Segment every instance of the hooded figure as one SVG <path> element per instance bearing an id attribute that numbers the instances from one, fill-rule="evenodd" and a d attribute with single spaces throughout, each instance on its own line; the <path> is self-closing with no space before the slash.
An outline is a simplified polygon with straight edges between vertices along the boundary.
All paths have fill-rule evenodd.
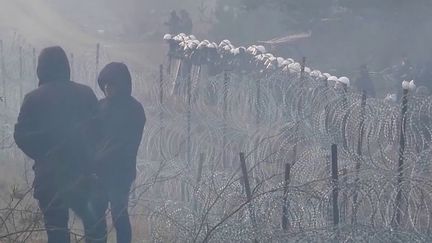
<path id="1" fill-rule="evenodd" d="M 96 151 L 95 168 L 95 172 L 101 180 L 107 193 L 111 208 L 112 219 L 116 230 L 117 242 L 126 243 L 131 242 L 131 227 L 128 212 L 128 204 L 130 188 L 136 176 L 136 159 L 146 119 L 143 107 L 136 99 L 131 96 L 132 86 L 131 75 L 126 65 L 122 63 L 110 63 L 102 69 L 99 75 L 98 82 L 99 86 L 104 93 L 106 97 L 99 102 L 98 120 L 99 126 L 98 142 Z"/>
<path id="2" fill-rule="evenodd" d="M 179 26 L 180 32 L 187 34 L 188 35 L 190 35 L 192 33 L 193 25 L 192 19 L 190 17 L 189 13 L 185 10 L 181 10 L 180 13 L 180 28 Z"/>
<path id="3" fill-rule="evenodd" d="M 68 228 L 69 208 L 73 209 L 83 220 L 87 237 L 86 242 L 105 242 L 106 229 L 103 221 L 95 228 L 96 221 L 100 221 L 103 211 L 95 212 L 86 212 L 89 198 L 92 193 L 88 190 L 77 191 L 77 185 L 83 182 L 82 178 L 86 177 L 92 157 L 82 135 L 86 133 L 83 128 L 97 110 L 97 98 L 89 87 L 70 81 L 70 71 L 68 59 L 62 47 L 50 47 L 43 50 L 38 59 L 37 73 L 39 80 L 39 87 L 26 95 L 20 110 L 14 133 L 14 138 L 17 145 L 25 154 L 35 161 L 33 168 L 35 175 L 33 184 L 34 188 L 34 196 L 38 201 L 43 214 L 49 243 L 60 242 L 70 243 L 70 238 Z M 92 241 L 93 236 L 101 240 Z M 94 184 L 86 184 L 87 189 Z M 101 200 L 101 205 L 105 204 Z M 94 231 L 90 230 L 90 226 Z"/>
<path id="4" fill-rule="evenodd" d="M 167 23 L 166 21 L 164 24 L 167 25 L 169 30 L 169 34 L 176 35 L 180 33 L 180 26 L 181 20 L 179 16 L 177 15 L 176 11 L 172 10 L 170 14 L 170 18 Z"/>

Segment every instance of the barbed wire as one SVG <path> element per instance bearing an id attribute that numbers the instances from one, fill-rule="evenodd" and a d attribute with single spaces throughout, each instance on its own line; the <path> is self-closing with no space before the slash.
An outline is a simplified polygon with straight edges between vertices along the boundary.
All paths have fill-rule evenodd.
<path id="1" fill-rule="evenodd" d="M 402 117 L 400 104 L 388 99 L 363 98 L 363 94 L 351 89 L 348 83 L 289 59 L 274 59 L 260 47 L 238 49 L 226 42 L 216 46 L 213 53 L 208 50 L 209 43 L 205 54 L 179 48 L 170 43 L 169 60 L 163 68 L 162 77 L 158 77 L 158 70 L 133 70 L 135 93 L 144 104 L 148 118 L 139 155 L 138 172 L 131 199 L 131 210 L 137 239 L 149 239 L 156 242 L 223 242 L 256 241 L 288 242 L 295 241 L 402 241 L 430 242 L 431 179 L 430 175 L 432 114 L 432 98 L 415 95 L 409 90 L 407 112 Z M 340 220 L 338 226 L 334 227 L 332 207 L 333 203 L 332 156 L 330 148 L 332 144 L 338 144 L 338 200 Z M 75 58 L 76 77 L 92 84 L 96 68 L 93 54 L 89 54 L 86 62 Z M 245 152 L 248 175 L 253 196 L 248 199 L 244 186 L 243 174 L 240 169 L 239 152 Z M 9 226 L 14 224 L 7 221 L 7 227 L 0 227 L 1 236 L 7 236 L 23 228 Z M 175 44 L 184 46 L 195 45 L 184 37 Z M 290 164 L 289 181 L 284 176 L 286 163 Z M 405 137 L 403 156 L 400 149 L 400 137 Z M 102 54 L 101 64 L 109 61 L 109 54 Z M 286 229 L 281 228 L 283 215 L 288 220 Z M 401 155 L 404 163 L 401 167 L 398 162 Z M 19 205 L 34 205 L 28 198 L 27 203 Z M 398 212 L 402 217 L 396 222 Z M 256 224 L 251 221 L 253 213 Z M 403 122 L 407 127 L 401 130 Z M 22 217 L 14 213 L 16 219 Z M 199 61 L 187 58 L 196 57 Z"/>

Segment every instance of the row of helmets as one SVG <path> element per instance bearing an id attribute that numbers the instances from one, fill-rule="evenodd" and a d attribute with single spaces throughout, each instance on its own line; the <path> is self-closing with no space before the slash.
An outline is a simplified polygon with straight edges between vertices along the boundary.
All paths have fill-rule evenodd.
<path id="1" fill-rule="evenodd" d="M 238 60 L 242 59 L 247 61 L 239 63 L 246 63 L 251 65 L 260 72 L 270 73 L 280 71 L 280 72 L 297 74 L 301 73 L 302 65 L 291 58 L 276 57 L 271 53 L 267 52 L 265 47 L 261 45 L 252 45 L 248 47 L 236 47 L 228 40 L 222 40 L 219 44 L 206 40 L 200 41 L 193 35 L 188 35 L 181 33 L 174 36 L 170 34 L 166 34 L 163 39 L 169 44 L 171 57 L 182 59 L 191 59 L 192 63 L 198 65 L 207 64 L 211 62 L 224 62 L 234 64 Z M 308 67 L 304 67 L 304 74 L 316 80 L 327 80 L 335 85 L 342 84 L 346 86 L 350 86 L 350 79 L 346 77 L 337 77 L 327 73 L 323 73 L 318 70 L 312 70 Z"/>

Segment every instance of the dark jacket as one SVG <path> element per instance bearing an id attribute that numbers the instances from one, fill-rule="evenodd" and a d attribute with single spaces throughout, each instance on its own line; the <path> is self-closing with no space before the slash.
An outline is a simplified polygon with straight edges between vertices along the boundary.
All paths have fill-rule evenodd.
<path id="1" fill-rule="evenodd" d="M 192 34 L 193 24 L 192 20 L 189 15 L 186 11 L 182 11 L 181 13 L 180 22 L 180 32 L 184 33 L 188 35 Z"/>
<path id="2" fill-rule="evenodd" d="M 169 30 L 169 34 L 171 34 L 175 35 L 180 33 L 180 30 L 181 20 L 178 16 L 175 11 L 172 11 L 170 17 L 170 18 L 167 23 L 166 21 L 164 24 L 168 26 Z"/>
<path id="3" fill-rule="evenodd" d="M 143 107 L 136 99 L 131 96 L 132 87 L 130 74 L 128 68 L 123 63 L 110 63 L 101 72 L 98 79 L 99 86 L 102 90 L 107 82 L 115 82 L 120 91 L 118 96 L 109 98 L 105 98 L 99 101 L 98 118 L 99 122 L 99 138 L 96 151 L 95 169 L 97 174 L 105 181 L 117 182 L 119 181 L 130 183 L 136 178 L 136 159 L 146 119 Z"/>
<path id="4" fill-rule="evenodd" d="M 80 135 L 84 133 L 83 128 L 85 123 L 90 120 L 97 108 L 97 98 L 89 87 L 70 81 L 70 71 L 66 53 L 59 47 L 52 47 L 43 50 L 39 57 L 37 73 L 39 80 L 39 87 L 26 95 L 20 110 L 14 133 L 15 142 L 24 153 L 35 161 L 33 168 L 35 172 L 35 195 L 36 197 L 40 188 L 60 184 L 59 179 L 63 182 L 72 176 L 75 176 L 83 171 L 89 162 L 89 157 L 85 143 L 85 139 Z"/>

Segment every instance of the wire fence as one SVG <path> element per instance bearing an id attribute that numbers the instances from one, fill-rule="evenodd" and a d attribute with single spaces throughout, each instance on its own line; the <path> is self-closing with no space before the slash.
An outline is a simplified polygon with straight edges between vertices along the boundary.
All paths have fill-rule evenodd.
<path id="1" fill-rule="evenodd" d="M 351 89 L 345 79 L 334 77 L 306 67 L 304 59 L 301 64 L 289 59 L 274 59 L 260 47 L 237 49 L 230 44 L 214 46 L 210 41 L 202 47 L 191 37 L 175 40 L 172 36 L 168 41 L 170 49 L 167 62 L 157 70 L 134 70 L 135 94 L 144 104 L 148 118 L 140 151 L 137 178 L 132 192 L 130 209 L 136 241 L 169 242 L 286 242 L 297 241 L 324 242 L 328 241 L 357 242 L 407 241 L 430 242 L 431 177 L 430 173 L 432 120 L 431 115 L 431 97 L 415 95 L 412 87 L 407 86 L 401 100 L 367 98 L 366 94 Z M 27 237 L 34 240 L 39 237 L 43 227 L 33 201 L 28 195 L 14 191 L 1 212 L 0 241 L 21 242 Z M 93 86 L 98 67 L 109 60 L 108 54 L 98 62 L 94 52 L 85 62 L 75 58 L 75 76 Z M 34 80 L 33 65 L 26 68 L 29 81 Z M 6 59 L 11 62 L 17 54 L 10 48 Z M 78 239 L 81 232 L 72 227 Z M 9 64 L 13 71 L 17 65 Z"/>

